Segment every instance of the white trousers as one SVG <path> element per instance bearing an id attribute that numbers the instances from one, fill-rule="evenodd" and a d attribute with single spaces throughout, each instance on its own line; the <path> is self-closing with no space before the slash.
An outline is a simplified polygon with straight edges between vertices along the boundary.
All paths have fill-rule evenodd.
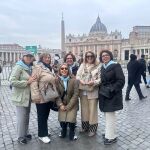
<path id="1" fill-rule="evenodd" d="M 104 113 L 105 115 L 105 138 L 108 139 L 112 139 L 116 138 L 116 133 L 115 135 L 116 129 L 116 117 L 115 112 L 106 112 Z"/>

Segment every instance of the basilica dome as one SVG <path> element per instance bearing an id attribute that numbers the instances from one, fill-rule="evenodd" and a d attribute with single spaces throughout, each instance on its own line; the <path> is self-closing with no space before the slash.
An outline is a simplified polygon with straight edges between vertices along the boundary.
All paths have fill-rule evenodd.
<path id="1" fill-rule="evenodd" d="M 98 15 L 95 25 L 94 23 L 90 30 L 90 34 L 89 32 L 90 35 L 97 34 L 107 34 L 107 30 L 106 26 L 102 23 L 99 17 Z"/>

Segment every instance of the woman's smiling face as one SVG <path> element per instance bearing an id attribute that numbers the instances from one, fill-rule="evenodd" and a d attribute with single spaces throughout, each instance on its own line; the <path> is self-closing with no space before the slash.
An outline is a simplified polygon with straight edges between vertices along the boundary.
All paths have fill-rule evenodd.
<path id="1" fill-rule="evenodd" d="M 109 54 L 105 52 L 103 52 L 102 55 L 102 62 L 105 64 L 107 64 L 111 59 Z"/>
<path id="2" fill-rule="evenodd" d="M 67 65 L 62 65 L 60 69 L 60 74 L 65 77 L 67 77 L 69 72 L 69 70 L 67 69 L 69 69 Z"/>

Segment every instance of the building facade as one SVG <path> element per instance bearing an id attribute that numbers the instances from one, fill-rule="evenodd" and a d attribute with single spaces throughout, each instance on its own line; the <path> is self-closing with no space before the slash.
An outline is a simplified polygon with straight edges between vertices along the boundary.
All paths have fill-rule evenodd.
<path id="1" fill-rule="evenodd" d="M 80 57 L 84 55 L 86 51 L 92 50 L 98 57 L 102 50 L 108 49 L 109 50 L 113 53 L 114 57 L 114 59 L 121 62 L 125 62 L 129 60 L 129 55 L 132 53 L 136 54 L 139 58 L 141 54 L 145 54 L 147 59 L 150 59 L 150 26 L 137 26 L 133 27 L 133 31 L 129 34 L 129 39 L 123 39 L 122 36 L 121 32 L 116 31 L 109 33 L 108 34 L 107 29 L 105 25 L 103 24 L 98 16 L 96 21 L 92 26 L 88 35 L 82 34 L 84 35 L 73 36 L 75 35 L 70 34 L 66 36 L 65 46 L 66 52 L 71 52 L 76 56 L 80 58 Z"/>
<path id="2" fill-rule="evenodd" d="M 98 15 L 98 17 L 96 21 L 91 28 L 89 34 L 87 35 L 83 34 L 82 36 L 75 36 L 70 34 L 66 36 L 66 42 L 65 44 L 66 52 L 71 52 L 77 56 L 79 56 L 79 57 L 85 54 L 87 51 L 91 50 L 99 56 L 100 51 L 105 50 L 103 49 L 108 49 L 113 52 L 115 60 L 116 59 L 121 59 L 121 43 L 122 37 L 121 32 L 115 31 L 110 33 L 107 33 L 107 29 L 105 25 L 103 24 Z"/>
<path id="3" fill-rule="evenodd" d="M 122 42 L 122 60 L 127 60 L 129 59 L 129 55 L 132 54 L 136 54 L 139 59 L 143 53 L 144 54 L 146 59 L 149 60 L 150 58 L 150 26 L 134 26 L 132 32 L 130 32 L 129 37 L 129 39 L 123 39 Z"/>
<path id="4" fill-rule="evenodd" d="M 25 50 L 25 48 L 17 44 L 0 44 L 0 64 L 3 65 L 8 65 L 12 64 L 12 65 L 22 58 L 23 54 Z M 54 58 L 56 53 L 57 55 L 61 56 L 62 53 L 60 49 L 56 49 L 42 48 L 40 45 L 37 50 L 37 54 L 35 56 L 37 59 L 38 60 L 39 55 L 44 52 L 47 52 L 51 54 L 52 60 L 52 62 Z"/>
<path id="5" fill-rule="evenodd" d="M 9 64 L 13 63 L 20 59 L 22 56 L 22 55 L 24 48 L 21 46 L 17 44 L 0 44 L 0 62 L 2 65 Z"/>

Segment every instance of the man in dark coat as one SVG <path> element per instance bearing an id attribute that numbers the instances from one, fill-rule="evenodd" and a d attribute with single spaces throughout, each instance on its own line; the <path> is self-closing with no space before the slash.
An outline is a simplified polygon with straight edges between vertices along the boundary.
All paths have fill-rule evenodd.
<path id="1" fill-rule="evenodd" d="M 141 60 L 140 58 L 139 61 L 141 65 L 141 75 L 143 78 L 145 84 L 148 89 L 150 87 L 147 85 L 146 74 L 146 66 L 145 55 L 142 54 L 141 56 Z"/>
<path id="2" fill-rule="evenodd" d="M 150 59 L 148 62 L 148 67 L 147 65 L 149 74 L 150 76 Z"/>
<path id="3" fill-rule="evenodd" d="M 139 96 L 140 100 L 141 100 L 147 97 L 148 96 L 143 96 L 142 92 L 141 91 L 140 85 L 141 79 L 141 64 L 140 64 L 138 60 L 137 62 L 137 56 L 133 54 L 130 55 L 130 60 L 128 64 L 127 63 L 128 77 L 128 84 L 126 92 L 126 96 L 125 99 L 126 101 L 131 100 L 129 96 L 130 94 L 130 92 L 133 86 L 134 85 L 137 92 Z"/>
<path id="4" fill-rule="evenodd" d="M 2 73 L 2 68 L 0 64 L 0 73 Z"/>

